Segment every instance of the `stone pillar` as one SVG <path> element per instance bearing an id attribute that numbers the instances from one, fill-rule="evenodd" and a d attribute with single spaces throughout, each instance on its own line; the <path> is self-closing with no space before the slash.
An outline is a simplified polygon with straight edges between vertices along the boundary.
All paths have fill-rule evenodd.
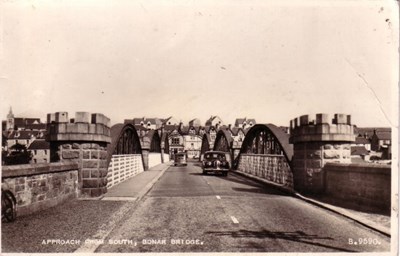
<path id="1" fill-rule="evenodd" d="M 166 159 L 164 159 L 165 147 L 165 134 L 162 134 L 161 137 L 161 146 L 160 144 L 161 148 L 161 163 L 165 163 L 166 161 Z"/>
<path id="2" fill-rule="evenodd" d="M 102 114 L 93 114 L 91 115 L 87 112 L 76 112 L 74 119 L 68 119 L 68 112 L 57 112 L 47 115 L 47 139 L 50 143 L 50 158 L 51 162 L 63 161 L 68 160 L 77 162 L 79 167 L 79 185 L 81 197 L 98 197 L 107 192 L 107 144 L 111 142 L 110 131 L 110 119 Z"/>
<path id="3" fill-rule="evenodd" d="M 296 191 L 308 193 L 319 193 L 324 191 L 325 183 L 324 178 L 323 167 L 327 162 L 346 163 L 350 163 L 351 147 L 351 142 L 355 141 L 354 127 L 351 123 L 351 116 L 343 114 L 335 114 L 331 121 L 327 114 L 317 114 L 315 120 L 311 120 L 307 114 L 290 121 L 290 137 L 289 142 L 294 145 L 294 154 L 292 160 L 292 169 L 294 177 L 294 187 Z"/>
<path id="4" fill-rule="evenodd" d="M 237 156 L 239 155 L 242 144 L 242 142 L 237 141 L 233 141 L 232 144 L 232 152 L 233 160 L 236 159 Z"/>
<path id="5" fill-rule="evenodd" d="M 150 143 L 150 138 L 149 138 L 146 136 L 142 137 L 140 139 L 142 150 L 143 163 L 144 167 L 144 171 L 148 170 L 149 168 L 149 161 Z"/>

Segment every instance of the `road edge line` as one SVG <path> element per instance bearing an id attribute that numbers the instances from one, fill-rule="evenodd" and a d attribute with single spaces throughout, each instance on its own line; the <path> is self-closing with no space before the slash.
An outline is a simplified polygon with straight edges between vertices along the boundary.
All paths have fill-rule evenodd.
<path id="1" fill-rule="evenodd" d="M 171 165 L 166 165 L 165 168 L 162 169 L 159 174 L 150 181 L 138 194 L 137 199 L 136 201 L 140 201 L 151 189 L 155 184 L 161 177 L 165 172 L 167 169 L 171 167 Z"/>
<path id="2" fill-rule="evenodd" d="M 339 209 L 335 207 L 320 202 L 306 197 L 300 194 L 295 192 L 294 195 L 297 198 L 309 203 L 325 209 L 334 212 L 338 214 L 354 221 L 364 226 L 382 234 L 386 236 L 391 237 L 391 230 L 385 227 L 368 220 L 362 217 L 356 216 L 353 214 L 349 212 L 344 209 Z"/>

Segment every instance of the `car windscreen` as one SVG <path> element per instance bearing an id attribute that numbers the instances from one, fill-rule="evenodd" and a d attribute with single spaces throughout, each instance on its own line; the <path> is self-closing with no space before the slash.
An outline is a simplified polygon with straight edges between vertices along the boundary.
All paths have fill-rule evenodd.
<path id="1" fill-rule="evenodd" d="M 205 157 L 207 159 L 215 159 L 219 158 L 221 159 L 225 159 L 225 155 L 223 154 L 214 153 L 210 154 L 206 154 Z"/>

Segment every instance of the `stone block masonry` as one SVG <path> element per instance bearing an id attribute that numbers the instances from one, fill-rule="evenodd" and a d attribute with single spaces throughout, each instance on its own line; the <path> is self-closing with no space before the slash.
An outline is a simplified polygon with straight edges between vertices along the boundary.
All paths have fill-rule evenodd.
<path id="1" fill-rule="evenodd" d="M 68 119 L 68 112 L 58 112 L 53 114 L 48 114 L 47 118 L 48 130 L 47 140 L 50 142 L 50 158 L 51 162 L 64 161 L 66 160 L 78 162 L 79 172 L 78 178 L 80 190 L 80 197 L 98 197 L 107 192 L 107 144 L 111 142 L 110 131 L 110 119 L 100 113 L 91 114 L 87 112 L 76 112 L 74 118 Z"/>
<path id="2" fill-rule="evenodd" d="M 65 162 L 61 163 L 47 163 L 20 165 L 8 166 L 2 166 L 2 187 L 9 190 L 15 195 L 17 202 L 17 215 L 21 216 L 46 209 L 52 207 L 70 199 L 76 198 L 78 195 L 78 164 L 73 162 Z"/>
<path id="3" fill-rule="evenodd" d="M 387 165 L 361 164 L 347 164 L 329 163 L 324 166 L 324 171 L 326 175 L 326 187 L 325 192 L 330 198 L 340 201 L 346 201 L 363 210 L 386 214 L 390 215 L 391 205 L 391 167 Z"/>
<path id="4" fill-rule="evenodd" d="M 295 190 L 303 192 L 318 193 L 323 192 L 325 187 L 325 179 L 323 169 L 324 164 L 332 162 L 337 163 L 350 163 L 351 148 L 351 144 L 355 139 L 354 127 L 351 123 L 351 116 L 343 114 L 335 114 L 333 119 L 330 119 L 328 114 L 317 114 L 315 120 L 311 120 L 310 116 L 306 115 L 294 119 L 290 121 L 290 137 L 289 142 L 294 144 L 294 154 L 291 163 L 294 179 Z"/>

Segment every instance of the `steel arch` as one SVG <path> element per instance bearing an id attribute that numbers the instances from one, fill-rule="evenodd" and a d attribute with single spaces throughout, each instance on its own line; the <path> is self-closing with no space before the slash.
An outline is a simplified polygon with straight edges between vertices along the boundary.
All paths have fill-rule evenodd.
<path id="1" fill-rule="evenodd" d="M 131 154 L 142 154 L 142 149 L 139 137 L 135 127 L 131 123 L 124 124 L 120 123 L 112 126 L 111 129 L 111 143 L 107 147 L 107 167 L 111 161 L 112 155 Z"/>
<path id="2" fill-rule="evenodd" d="M 261 154 L 283 154 L 285 157 L 287 162 L 290 164 L 293 154 L 293 145 L 289 144 L 289 135 L 279 128 L 273 124 L 257 124 L 248 130 L 245 137 L 240 150 L 239 156 L 246 153 Z"/>
<path id="3" fill-rule="evenodd" d="M 219 130 L 217 133 L 216 138 L 213 149 L 215 151 L 222 151 L 231 153 L 233 138 L 230 132 L 226 130 Z"/>
<path id="4" fill-rule="evenodd" d="M 143 137 L 147 137 L 149 139 L 150 149 L 149 147 L 149 152 L 152 152 L 161 153 L 161 139 L 157 131 L 153 130 L 151 130 Z"/>

